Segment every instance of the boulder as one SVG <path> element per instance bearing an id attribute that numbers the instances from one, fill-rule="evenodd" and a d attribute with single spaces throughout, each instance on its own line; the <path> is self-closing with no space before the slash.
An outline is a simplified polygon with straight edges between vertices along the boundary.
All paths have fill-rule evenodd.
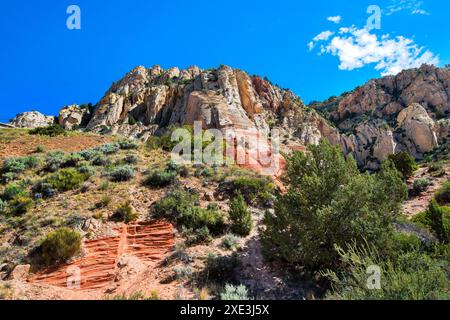
<path id="1" fill-rule="evenodd" d="M 58 119 L 59 125 L 63 128 L 67 130 L 72 130 L 81 126 L 85 122 L 87 117 L 88 117 L 90 112 L 87 108 L 81 108 L 77 105 L 71 105 L 63 108 L 60 111 Z"/>
<path id="2" fill-rule="evenodd" d="M 17 128 L 33 128 L 44 127 L 55 123 L 55 117 L 51 116 L 46 116 L 39 112 L 36 111 L 26 112 L 19 114 L 13 119 L 12 119 L 9 124 Z"/>

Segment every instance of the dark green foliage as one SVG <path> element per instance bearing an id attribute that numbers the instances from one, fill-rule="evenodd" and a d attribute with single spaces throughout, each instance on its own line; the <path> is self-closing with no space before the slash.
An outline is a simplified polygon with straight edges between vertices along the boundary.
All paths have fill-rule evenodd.
<path id="1" fill-rule="evenodd" d="M 58 124 L 54 124 L 45 127 L 41 127 L 33 129 L 29 131 L 29 134 L 34 135 L 41 135 L 45 136 L 54 137 L 61 135 L 65 135 L 66 134 L 65 130 L 61 128 Z"/>
<path id="2" fill-rule="evenodd" d="M 117 143 L 110 143 L 102 146 L 97 149 L 98 150 L 104 154 L 107 155 L 109 155 L 117 153 L 120 149 L 120 145 Z"/>
<path id="3" fill-rule="evenodd" d="M 275 191 L 276 187 L 270 179 L 266 177 L 240 177 L 231 181 L 229 188 L 233 196 L 236 196 L 240 194 L 244 196 L 245 200 L 250 204 L 254 204 L 264 202 L 268 200 Z"/>
<path id="4" fill-rule="evenodd" d="M 223 214 L 218 210 L 217 206 L 211 205 L 206 209 L 195 206 L 198 201 L 198 196 L 183 190 L 177 189 L 171 192 L 154 204 L 152 211 L 153 215 L 157 218 L 165 218 L 187 229 L 197 230 L 202 228 L 207 227 L 211 234 L 216 235 L 222 233 L 225 228 L 225 220 Z"/>
<path id="5" fill-rule="evenodd" d="M 210 243 L 213 239 L 209 230 L 208 227 L 201 227 L 203 228 L 195 229 L 189 229 L 183 228 L 182 234 L 185 239 L 186 237 L 185 243 L 186 241 L 186 245 L 190 246 Z"/>
<path id="6" fill-rule="evenodd" d="M 120 166 L 116 168 L 111 172 L 110 177 L 111 175 L 111 180 L 115 182 L 123 182 L 128 181 L 134 178 L 135 171 L 134 167 L 127 165 L 123 165 L 125 166 Z"/>
<path id="7" fill-rule="evenodd" d="M 10 214 L 18 216 L 18 215 L 22 215 L 26 213 L 30 210 L 33 205 L 33 198 L 32 200 L 29 196 L 23 195 L 19 195 L 12 199 L 8 204 Z"/>
<path id="8" fill-rule="evenodd" d="M 50 184 L 48 183 L 44 180 L 38 182 L 33 186 L 32 191 L 34 193 L 34 197 L 37 198 L 49 198 L 53 197 L 57 194 L 57 190 Z"/>
<path id="9" fill-rule="evenodd" d="M 327 295 L 327 299 L 340 300 L 446 300 L 450 299 L 448 271 L 450 267 L 448 261 L 433 258 L 427 255 L 413 251 L 401 253 L 394 258 L 384 259 L 376 248 L 367 246 L 360 248 L 353 245 L 345 249 L 336 247 L 345 271 L 341 273 L 330 271 L 322 273 L 332 282 L 332 291 Z M 381 285 L 379 290 L 370 289 L 367 285 L 368 278 L 372 273 L 367 274 L 371 266 L 378 266 L 381 271 Z"/>
<path id="10" fill-rule="evenodd" d="M 406 152 L 402 152 L 389 156 L 389 158 L 394 164 L 397 170 L 402 174 L 405 179 L 411 177 L 418 168 L 415 160 L 411 155 Z"/>
<path id="11" fill-rule="evenodd" d="M 419 194 L 426 191 L 429 186 L 433 184 L 432 183 L 429 179 L 418 179 L 414 181 L 413 186 L 413 190 L 418 194 Z"/>
<path id="12" fill-rule="evenodd" d="M 138 163 L 139 159 L 139 157 L 137 155 L 133 154 L 127 154 L 124 159 L 123 162 L 130 165 L 134 165 Z"/>
<path id="13" fill-rule="evenodd" d="M 287 194 L 279 196 L 276 202 L 274 215 L 267 213 L 265 219 L 266 229 L 262 236 L 265 252 L 268 257 L 285 262 L 290 267 L 306 267 L 312 270 L 335 267 L 339 257 L 334 249 L 335 245 L 344 246 L 355 241 L 360 244 L 364 238 L 382 248 L 391 232 L 393 220 L 399 212 L 401 203 L 407 197 L 407 188 L 391 162 L 384 162 L 381 171 L 375 175 L 361 174 L 352 158 L 345 158 L 339 148 L 331 146 L 328 141 L 322 140 L 318 146 L 309 146 L 309 153 L 296 152 L 287 159 L 287 168 L 286 181 L 289 187 Z"/>
<path id="14" fill-rule="evenodd" d="M 175 171 L 158 170 L 154 170 L 147 176 L 144 182 L 145 185 L 155 188 L 162 188 L 167 186 L 171 184 L 175 181 L 177 176 L 177 172 Z"/>
<path id="15" fill-rule="evenodd" d="M 231 226 L 231 230 L 235 235 L 245 236 L 249 235 L 253 227 L 252 215 L 248 208 L 243 196 L 239 194 L 239 195 L 234 198 L 231 202 L 230 207 L 229 217 Z"/>
<path id="16" fill-rule="evenodd" d="M 203 272 L 203 278 L 209 283 L 210 281 L 223 284 L 228 283 L 237 283 L 237 274 L 236 270 L 240 265 L 238 258 L 234 254 L 230 256 L 221 256 L 216 254 L 210 253 L 207 257 L 205 264 L 205 268 Z"/>
<path id="17" fill-rule="evenodd" d="M 8 201 L 12 200 L 13 199 L 18 196 L 27 196 L 28 194 L 27 190 L 22 186 L 17 184 L 10 184 L 6 186 L 1 197 L 3 200 Z"/>
<path id="18" fill-rule="evenodd" d="M 436 192 L 435 197 L 436 201 L 441 205 L 445 205 L 450 204 L 450 181 L 448 181 Z"/>
<path id="19" fill-rule="evenodd" d="M 74 230 L 67 228 L 62 228 L 48 234 L 42 241 L 40 246 L 37 251 L 39 264 L 46 266 L 50 266 L 65 262 L 80 252 L 81 248 L 81 236 Z"/>
<path id="20" fill-rule="evenodd" d="M 114 221 L 129 223 L 136 220 L 139 216 L 134 210 L 130 202 L 125 202 L 127 203 L 120 204 L 111 218 Z"/>
<path id="21" fill-rule="evenodd" d="M 63 192 L 80 188 L 83 183 L 86 179 L 86 176 L 80 173 L 76 170 L 72 168 L 66 168 L 68 169 L 63 169 L 51 175 L 46 179 L 46 183 L 50 185 L 54 189 L 59 190 L 57 191 Z"/>
<path id="22" fill-rule="evenodd" d="M 139 144 L 137 142 L 130 140 L 122 140 L 118 142 L 120 149 L 125 150 L 132 150 L 137 149 L 139 148 Z"/>
<path id="23" fill-rule="evenodd" d="M 412 221 L 426 228 L 432 232 L 438 239 L 442 243 L 446 244 L 450 242 L 450 207 L 443 206 L 439 206 L 435 200 L 432 200 L 427 210 L 415 216 Z"/>

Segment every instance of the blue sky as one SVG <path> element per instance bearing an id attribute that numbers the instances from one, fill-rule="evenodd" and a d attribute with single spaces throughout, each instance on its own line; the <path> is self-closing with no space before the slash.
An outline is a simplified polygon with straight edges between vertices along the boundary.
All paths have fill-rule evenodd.
<path id="1" fill-rule="evenodd" d="M 438 0 L 394 0 L 374 1 L 356 0 L 275 1 L 261 0 L 255 1 L 233 0 L 219 3 L 211 1 L 95 0 L 33 0 L 25 1 L 1 0 L 0 5 L 1 18 L 0 23 L 0 122 L 4 122 L 20 111 L 38 110 L 47 114 L 55 114 L 63 105 L 98 101 L 111 84 L 137 65 L 151 66 L 157 63 L 165 68 L 176 66 L 183 68 L 194 64 L 206 68 L 225 64 L 267 77 L 284 88 L 290 88 L 306 102 L 325 99 L 362 84 L 372 78 L 426 61 L 442 65 L 450 63 L 450 2 Z M 383 11 L 380 30 L 366 31 L 364 27 L 369 16 L 366 12 L 370 4 L 377 4 Z M 74 4 L 81 8 L 81 30 L 68 30 L 66 26 L 67 7 Z"/>

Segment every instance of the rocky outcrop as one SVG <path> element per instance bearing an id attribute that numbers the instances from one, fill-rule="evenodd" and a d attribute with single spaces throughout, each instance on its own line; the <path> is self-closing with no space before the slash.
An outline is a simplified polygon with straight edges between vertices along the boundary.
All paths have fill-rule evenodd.
<path id="1" fill-rule="evenodd" d="M 58 122 L 61 127 L 67 130 L 72 130 L 81 126 L 88 121 L 90 116 L 90 110 L 86 107 L 81 107 L 77 105 L 71 105 L 62 108 L 59 113 Z"/>
<path id="2" fill-rule="evenodd" d="M 46 116 L 39 112 L 36 111 L 26 112 L 19 114 L 13 119 L 12 119 L 9 124 L 17 128 L 31 128 L 44 127 L 55 123 L 55 117 L 51 116 Z"/>

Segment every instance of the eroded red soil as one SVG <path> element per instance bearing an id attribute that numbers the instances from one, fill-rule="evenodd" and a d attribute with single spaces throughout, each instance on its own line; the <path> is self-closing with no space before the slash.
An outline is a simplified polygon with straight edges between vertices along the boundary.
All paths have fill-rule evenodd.
<path id="1" fill-rule="evenodd" d="M 84 257 L 69 264 L 64 265 L 57 268 L 44 270 L 30 278 L 29 282 L 34 283 L 51 285 L 76 290 L 92 290 L 104 288 L 114 280 L 116 275 L 120 257 L 124 254 L 135 256 L 144 262 L 152 262 L 161 260 L 164 256 L 174 245 L 174 237 L 172 225 L 166 222 L 160 221 L 155 221 L 148 223 L 138 223 L 130 225 L 123 225 L 122 229 L 118 230 L 119 236 L 89 241 L 86 241 L 84 245 L 86 252 Z"/>

